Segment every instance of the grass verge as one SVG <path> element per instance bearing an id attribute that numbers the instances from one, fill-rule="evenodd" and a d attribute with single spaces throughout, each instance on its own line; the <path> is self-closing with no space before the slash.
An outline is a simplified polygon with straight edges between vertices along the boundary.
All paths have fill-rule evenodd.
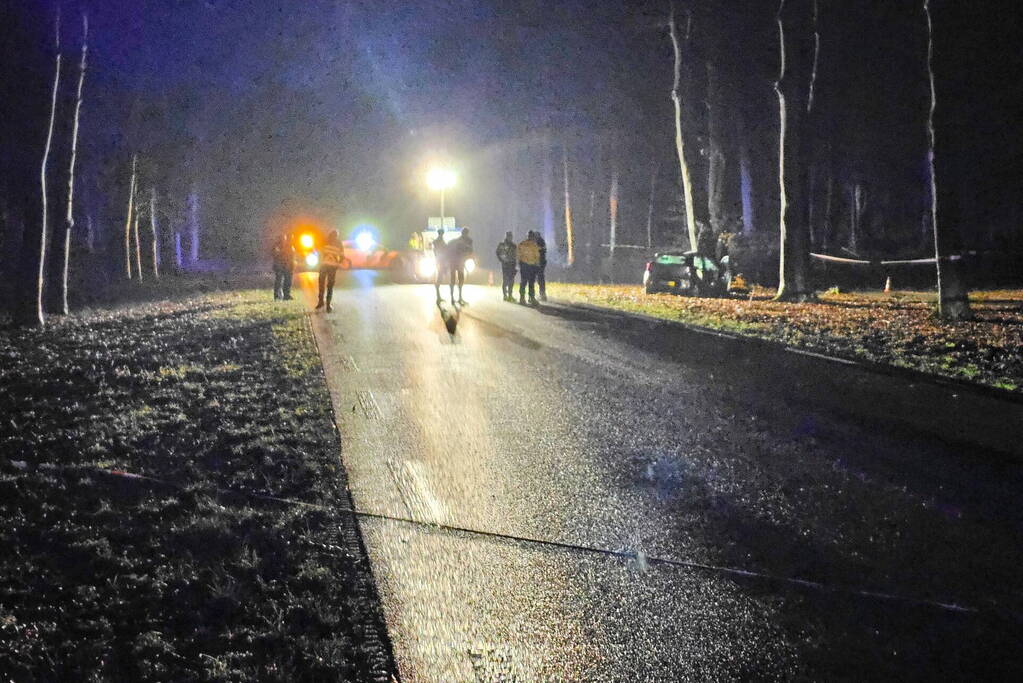
<path id="1" fill-rule="evenodd" d="M 0 518 L 0 671 L 4 679 L 119 680 L 283 680 L 388 679 L 390 663 L 375 588 L 350 515 L 341 511 L 349 505 L 328 395 L 307 318 L 299 306 L 269 302 L 266 291 L 213 293 L 69 317 L 41 330 L 0 330 Z M 294 499 L 312 505 L 282 504 L 257 495 Z M 159 481 L 114 475 L 111 471 L 143 475 Z"/>
<path id="2" fill-rule="evenodd" d="M 934 316 L 934 295 L 922 292 L 870 293 L 823 293 L 817 303 L 795 304 L 771 301 L 772 292 L 758 287 L 750 298 L 719 299 L 680 297 L 667 294 L 646 295 L 639 286 L 550 283 L 548 293 L 564 301 L 600 306 L 773 341 L 799 348 L 837 356 L 913 369 L 940 376 L 961 379 L 1010 391 L 1023 392 L 1023 289 L 970 293 L 975 319 L 969 322 L 945 323 Z"/>

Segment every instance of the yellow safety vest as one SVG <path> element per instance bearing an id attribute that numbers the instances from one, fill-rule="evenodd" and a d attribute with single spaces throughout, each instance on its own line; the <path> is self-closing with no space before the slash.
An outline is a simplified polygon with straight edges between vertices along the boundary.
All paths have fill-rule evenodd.
<path id="1" fill-rule="evenodd" d="M 531 265 L 538 266 L 540 262 L 540 250 L 538 245 L 533 240 L 528 239 L 519 243 L 517 247 L 517 257 L 519 262 Z"/>

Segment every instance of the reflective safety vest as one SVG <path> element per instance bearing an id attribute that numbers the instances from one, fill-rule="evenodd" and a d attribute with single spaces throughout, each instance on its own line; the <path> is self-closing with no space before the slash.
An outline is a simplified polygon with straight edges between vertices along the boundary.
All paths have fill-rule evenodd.
<path id="1" fill-rule="evenodd" d="M 540 263 L 540 249 L 536 242 L 531 239 L 527 239 L 519 243 L 517 247 L 517 256 L 519 262 L 529 265 L 538 266 Z"/>
<path id="2" fill-rule="evenodd" d="M 338 244 L 325 244 L 321 250 L 321 267 L 331 267 L 335 268 L 341 266 L 344 258 L 344 250 L 342 245 Z"/>

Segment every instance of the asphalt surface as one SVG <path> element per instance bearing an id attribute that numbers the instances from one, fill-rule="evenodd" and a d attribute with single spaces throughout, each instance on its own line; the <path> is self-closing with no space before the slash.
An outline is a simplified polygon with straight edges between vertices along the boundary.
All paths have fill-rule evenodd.
<path id="1" fill-rule="evenodd" d="M 455 335 L 447 332 L 431 286 L 387 285 L 378 274 L 359 272 L 340 278 L 332 312 L 312 315 L 342 435 L 343 457 L 403 681 L 534 680 L 1006 679 L 1023 675 L 1021 549 L 1023 471 L 1017 459 L 989 446 L 979 429 L 928 430 L 920 419 L 931 407 L 912 403 L 912 387 L 893 389 L 899 380 L 803 358 L 790 368 L 755 346 L 717 344 L 678 331 L 554 304 L 534 309 L 502 302 L 497 288 L 467 287 L 468 307 L 443 311 L 459 317 Z M 927 401 L 966 402 L 951 389 L 929 389 Z M 859 373 L 848 399 L 835 386 L 841 373 Z M 1002 405 L 999 422 L 1023 416 L 1020 405 Z M 314 299 L 312 276 L 302 276 L 304 294 Z"/>

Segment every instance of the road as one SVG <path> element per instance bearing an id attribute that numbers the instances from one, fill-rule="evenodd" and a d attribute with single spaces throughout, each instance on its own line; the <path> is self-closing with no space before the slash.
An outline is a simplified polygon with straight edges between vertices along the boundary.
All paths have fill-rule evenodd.
<path id="1" fill-rule="evenodd" d="M 342 278 L 332 313 L 311 315 L 342 435 L 344 461 L 403 680 L 690 680 L 1016 678 L 1023 672 L 1020 620 L 1023 605 L 1019 460 L 969 444 L 969 433 L 953 442 L 884 414 L 893 379 L 873 376 L 858 379 L 856 405 L 836 410 L 844 397 L 832 387 L 837 369 L 811 358 L 788 381 L 778 381 L 779 366 L 753 346 L 722 346 L 665 329 L 632 325 L 626 319 L 552 304 L 538 310 L 502 302 L 497 288 L 471 287 L 454 336 L 446 332 L 430 286 L 392 286 L 372 272 L 355 272 Z M 307 275 L 301 285 L 311 300 L 315 284 Z M 1008 416 L 1023 416 L 1018 406 L 1007 406 Z"/>

